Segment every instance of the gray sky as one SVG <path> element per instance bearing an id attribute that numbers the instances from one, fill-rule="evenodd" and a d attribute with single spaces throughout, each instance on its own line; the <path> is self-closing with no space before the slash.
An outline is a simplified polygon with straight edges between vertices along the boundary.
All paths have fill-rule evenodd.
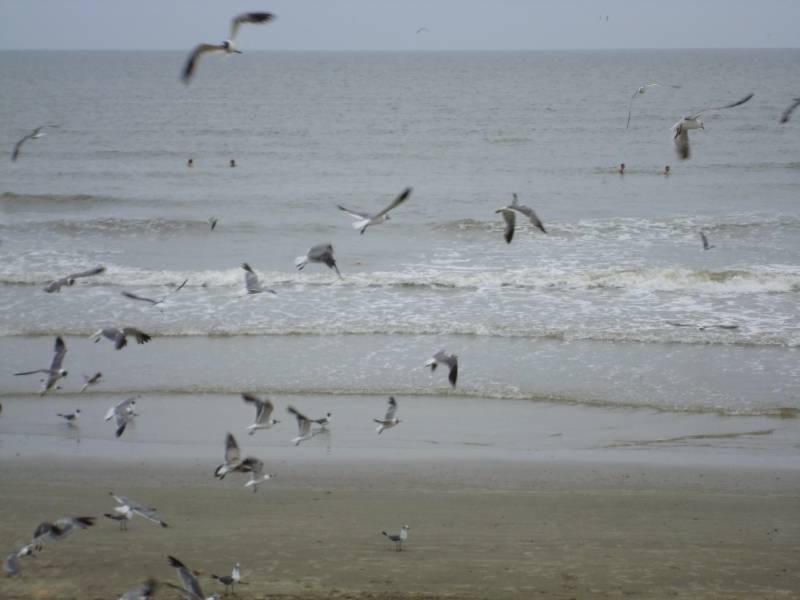
<path id="1" fill-rule="evenodd" d="M 247 26 L 240 32 L 239 45 L 246 50 L 432 50 L 772 47 L 800 47 L 800 0 L 307 0 L 0 0 L 0 49 L 188 49 L 200 41 L 219 42 L 228 36 L 229 19 L 238 12 L 258 10 L 274 12 L 279 18 L 267 26 Z M 424 26 L 431 31 L 417 35 L 415 30 Z"/>

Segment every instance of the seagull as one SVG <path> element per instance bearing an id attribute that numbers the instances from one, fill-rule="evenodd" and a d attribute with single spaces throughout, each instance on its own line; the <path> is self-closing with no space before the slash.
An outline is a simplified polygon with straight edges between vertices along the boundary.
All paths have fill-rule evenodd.
<path id="1" fill-rule="evenodd" d="M 127 531 L 127 522 L 132 519 L 133 512 L 129 510 L 129 511 L 122 513 L 118 514 L 104 513 L 104 516 L 119 523 L 120 529 L 122 531 Z"/>
<path id="2" fill-rule="evenodd" d="M 231 575 L 219 576 L 212 574 L 211 577 L 221 583 L 225 586 L 225 593 L 227 593 L 229 589 L 233 592 L 234 585 L 240 582 L 240 564 L 237 562 L 232 571 Z"/>
<path id="3" fill-rule="evenodd" d="M 68 425 L 75 426 L 79 417 L 81 413 L 81 409 L 77 409 L 72 413 L 65 414 L 57 413 L 57 416 L 61 417 L 65 419 Z"/>
<path id="4" fill-rule="evenodd" d="M 274 14 L 267 12 L 253 12 L 238 15 L 232 19 L 231 26 L 230 38 L 219 44 L 214 44 L 202 43 L 195 47 L 188 59 L 183 70 L 182 77 L 185 84 L 189 83 L 196 67 L 197 62 L 200 56 L 207 52 L 221 51 L 227 54 L 242 54 L 235 46 L 235 41 L 240 25 L 245 23 L 258 24 L 268 23 L 276 18 Z"/>
<path id="5" fill-rule="evenodd" d="M 318 424 L 321 430 L 325 430 L 331 422 L 332 418 L 332 412 L 327 412 L 325 416 L 319 419 L 315 419 L 311 422 Z"/>
<path id="6" fill-rule="evenodd" d="M 151 336 L 133 327 L 127 327 L 121 328 L 112 327 L 100 329 L 91 336 L 96 344 L 103 336 L 114 342 L 114 346 L 116 350 L 120 350 L 127 345 L 127 336 L 134 336 L 138 344 L 145 344 L 151 340 Z"/>
<path id="7" fill-rule="evenodd" d="M 798 97 L 793 100 L 793 102 L 784 112 L 780 120 L 780 123 L 783 124 L 787 123 L 789 120 L 793 111 L 800 105 L 800 97 Z"/>
<path id="8" fill-rule="evenodd" d="M 721 106 L 705 108 L 689 116 L 686 116 L 672 126 L 673 135 L 676 151 L 681 159 L 688 159 L 690 154 L 688 130 L 693 129 L 704 129 L 703 121 L 698 118 L 705 112 L 713 110 L 720 110 L 739 106 L 749 101 L 755 95 L 751 93 L 736 102 Z"/>
<path id="9" fill-rule="evenodd" d="M 177 590 L 192 600 L 218 600 L 219 596 L 217 594 L 207 597 L 203 594 L 196 577 L 183 563 L 173 556 L 168 556 L 170 566 L 176 568 L 183 585 L 183 588 L 167 582 L 163 584 Z"/>
<path id="10" fill-rule="evenodd" d="M 263 463 L 255 457 L 249 456 L 242 459 L 238 444 L 232 433 L 228 432 L 226 436 L 225 445 L 225 453 L 224 462 L 215 469 L 214 475 L 220 479 L 224 479 L 225 475 L 231 472 L 252 473 L 256 473 L 251 477 L 251 481 L 262 474 L 263 468 Z M 249 483 L 246 485 L 254 485 L 259 482 Z M 268 479 L 271 477 L 267 477 L 263 479 Z"/>
<path id="11" fill-rule="evenodd" d="M 306 255 L 298 257 L 294 260 L 298 270 L 302 270 L 308 262 L 318 262 L 323 263 L 330 268 L 335 270 L 340 279 L 342 278 L 333 255 L 333 248 L 331 244 L 319 244 L 309 249 Z"/>
<path id="12" fill-rule="evenodd" d="M 126 519 L 130 520 L 135 513 L 150 521 L 158 524 L 163 528 L 167 528 L 168 524 L 159 517 L 153 509 L 145 507 L 139 503 L 124 496 L 119 496 L 112 492 L 109 493 L 119 505 L 114 507 L 114 511 L 123 515 L 126 515 Z"/>
<path id="13" fill-rule="evenodd" d="M 386 429 L 392 428 L 401 422 L 401 420 L 396 418 L 395 415 L 397 408 L 397 403 L 394 397 L 390 396 L 388 403 L 388 407 L 384 419 L 373 419 L 374 422 L 378 423 L 376 431 L 379 435 Z"/>
<path id="14" fill-rule="evenodd" d="M 648 87 L 660 87 L 660 84 L 654 82 L 650 82 L 638 88 L 631 97 L 627 116 L 626 129 L 628 128 L 631 116 L 632 106 L 634 100 L 637 96 L 645 94 Z"/>
<path id="15" fill-rule="evenodd" d="M 715 247 L 714 245 L 710 245 L 707 238 L 705 233 L 701 230 L 699 234 L 701 238 L 703 247 L 703 250 L 709 250 Z"/>
<path id="16" fill-rule="evenodd" d="M 241 268 L 245 270 L 245 286 L 248 294 L 256 294 L 265 292 L 277 295 L 275 291 L 264 286 L 260 283 L 257 275 L 249 265 L 248 263 L 243 263 Z"/>
<path id="17" fill-rule="evenodd" d="M 693 327 L 701 331 L 712 328 L 715 328 L 727 330 L 735 330 L 739 328 L 739 325 L 731 324 L 720 324 L 686 323 L 670 321 L 666 321 L 669 325 L 677 327 Z"/>
<path id="18" fill-rule="evenodd" d="M 10 576 L 14 576 L 20 574 L 21 570 L 18 558 L 19 559 L 25 556 L 33 556 L 34 549 L 32 544 L 26 544 L 20 548 L 13 550 L 5 559 L 3 566 L 3 570 Z"/>
<path id="19" fill-rule="evenodd" d="M 310 439 L 321 432 L 323 428 L 312 430 L 311 426 L 314 421 L 305 416 L 292 406 L 291 405 L 287 407 L 287 411 L 295 416 L 297 420 L 299 435 L 290 441 L 297 447 L 302 442 Z"/>
<path id="20" fill-rule="evenodd" d="M 391 541 L 395 543 L 395 551 L 402 551 L 402 543 L 408 539 L 408 532 L 410 528 L 408 525 L 404 524 L 401 528 L 399 534 L 388 534 L 385 530 L 381 533 Z"/>
<path id="21" fill-rule="evenodd" d="M 518 204 L 518 197 L 516 193 L 512 193 L 513 201 L 510 205 L 497 209 L 494 213 L 501 213 L 505 221 L 506 225 L 504 236 L 507 243 L 512 241 L 515 229 L 516 213 L 523 215 L 528 218 L 533 225 L 546 234 L 547 232 L 542 223 L 534 211 L 528 206 Z"/>
<path id="22" fill-rule="evenodd" d="M 127 291 L 122 291 L 121 294 L 126 297 L 134 300 L 141 301 L 149 303 L 153 306 L 161 304 L 171 295 L 178 292 L 185 286 L 189 279 L 185 279 L 182 283 L 159 299 L 158 300 L 140 296 Z"/>
<path id="23" fill-rule="evenodd" d="M 119 438 L 123 433 L 128 423 L 130 423 L 136 415 L 135 410 L 136 396 L 121 401 L 109 409 L 105 415 L 104 420 L 108 421 L 114 418 L 116 427 L 115 437 Z"/>
<path id="24" fill-rule="evenodd" d="M 208 222 L 210 226 L 210 231 L 213 231 L 218 223 L 218 219 L 214 217 L 209 217 Z"/>
<path id="25" fill-rule="evenodd" d="M 431 358 L 425 363 L 425 367 L 430 367 L 432 372 L 435 371 L 439 364 L 447 365 L 449 369 L 448 379 L 453 387 L 456 387 L 456 383 L 458 374 L 458 356 L 446 354 L 444 350 L 440 350 Z"/>
<path id="26" fill-rule="evenodd" d="M 157 580 L 151 578 L 138 587 L 122 595 L 118 600 L 149 600 L 154 597 L 155 592 L 158 586 Z"/>
<path id="27" fill-rule="evenodd" d="M 245 403 L 254 405 L 256 409 L 256 416 L 254 422 L 247 427 L 249 435 L 254 435 L 257 430 L 262 429 L 268 429 L 281 421 L 270 418 L 275 407 L 269 398 L 262 400 L 252 394 L 242 393 L 241 396 Z"/>
<path id="28" fill-rule="evenodd" d="M 12 155 L 12 161 L 16 161 L 20 154 L 21 148 L 24 143 L 28 140 L 34 140 L 42 138 L 45 134 L 41 131 L 47 127 L 57 128 L 59 125 L 43 125 L 35 129 L 30 133 L 17 142 L 14 148 Z"/>
<path id="29" fill-rule="evenodd" d="M 49 390 L 55 386 L 58 381 L 69 374 L 66 370 L 61 368 L 63 360 L 67 350 L 65 343 L 61 337 L 57 336 L 55 341 L 54 350 L 55 353 L 51 365 L 49 369 L 40 369 L 32 371 L 13 373 L 16 376 L 28 375 L 38 373 L 44 373 L 48 375 L 40 394 L 43 395 Z M 60 389 L 60 386 L 56 386 L 56 389 Z"/>
<path id="30" fill-rule="evenodd" d="M 250 474 L 250 479 L 245 483 L 244 487 L 253 487 L 253 492 L 257 492 L 257 485 L 273 478 L 277 475 L 263 472 L 264 466 L 262 461 L 254 457 L 246 457 L 242 463 L 242 471 L 249 470 Z"/>
<path id="31" fill-rule="evenodd" d="M 390 219 L 388 212 L 403 203 L 408 198 L 412 190 L 410 187 L 405 189 L 393 200 L 391 204 L 379 212 L 373 215 L 368 213 L 354 211 L 346 208 L 341 205 L 337 205 L 338 209 L 357 219 L 352 224 L 353 228 L 359 230 L 362 235 L 369 225 L 373 225 L 380 224 Z"/>
<path id="32" fill-rule="evenodd" d="M 84 380 L 84 384 L 79 392 L 83 393 L 88 387 L 96 385 L 101 382 L 102 374 L 101 372 L 97 372 L 91 376 L 83 375 Z"/>
<path id="33" fill-rule="evenodd" d="M 71 286 L 75 284 L 76 279 L 98 275 L 104 273 L 107 269 L 103 266 L 99 266 L 92 269 L 85 271 L 68 275 L 59 279 L 51 281 L 43 290 L 48 293 L 60 292 L 62 286 Z"/>
<path id="34" fill-rule="evenodd" d="M 416 34 L 419 34 L 423 32 L 429 32 L 429 29 L 426 27 L 420 27 L 416 32 Z"/>
<path id="35" fill-rule="evenodd" d="M 52 523 L 45 521 L 39 524 L 34 531 L 32 543 L 36 550 L 41 550 L 44 542 L 48 540 L 58 541 L 64 538 L 76 528 L 85 529 L 94 525 L 95 517 L 63 517 Z"/>

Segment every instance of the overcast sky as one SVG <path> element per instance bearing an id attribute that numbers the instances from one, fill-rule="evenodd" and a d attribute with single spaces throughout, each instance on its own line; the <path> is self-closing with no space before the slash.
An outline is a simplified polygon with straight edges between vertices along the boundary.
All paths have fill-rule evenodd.
<path id="1" fill-rule="evenodd" d="M 246 50 L 433 50 L 780 47 L 800 47 L 800 0 L 361 0 L 0 0 L 0 49 L 186 49 L 201 41 L 218 42 L 228 37 L 229 18 L 242 11 L 273 11 L 279 19 L 267 26 L 247 26 L 240 32 L 239 45 Z M 421 26 L 430 31 L 415 34 Z"/>

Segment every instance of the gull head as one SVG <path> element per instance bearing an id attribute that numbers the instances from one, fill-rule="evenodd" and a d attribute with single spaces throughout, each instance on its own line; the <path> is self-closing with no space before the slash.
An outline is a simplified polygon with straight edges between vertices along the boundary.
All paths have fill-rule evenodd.
<path id="1" fill-rule="evenodd" d="M 697 122 L 698 126 L 699 129 L 703 129 L 704 131 L 704 125 L 702 120 L 698 120 Z"/>
<path id="2" fill-rule="evenodd" d="M 60 369 L 58 372 L 58 373 L 61 377 L 65 377 L 68 375 L 68 371 L 64 369 Z"/>
<path id="3" fill-rule="evenodd" d="M 75 278 L 69 278 L 68 280 L 67 278 L 66 285 L 68 286 L 72 286 L 74 285 L 76 281 Z"/>

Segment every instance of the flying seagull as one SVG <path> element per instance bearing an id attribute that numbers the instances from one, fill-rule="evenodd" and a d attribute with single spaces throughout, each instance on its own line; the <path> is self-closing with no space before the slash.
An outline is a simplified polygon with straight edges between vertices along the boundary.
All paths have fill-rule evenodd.
<path id="1" fill-rule="evenodd" d="M 385 531 L 381 533 L 391 541 L 395 543 L 395 551 L 402 551 L 402 543 L 408 539 L 408 532 L 410 528 L 408 525 L 404 524 L 401 528 L 399 534 L 390 534 Z"/>
<path id="2" fill-rule="evenodd" d="M 308 262 L 316 262 L 323 263 L 330 268 L 335 270 L 340 279 L 342 278 L 333 255 L 333 248 L 331 244 L 319 244 L 309 249 L 306 255 L 298 257 L 294 260 L 298 270 L 302 270 Z"/>
<path id="3" fill-rule="evenodd" d="M 429 32 L 429 29 L 426 27 L 419 27 L 421 28 L 417 29 L 416 34 L 419 34 L 423 32 Z"/>
<path id="4" fill-rule="evenodd" d="M 219 575 L 212 574 L 211 577 L 221 583 L 225 586 L 225 593 L 228 593 L 229 587 L 232 592 L 235 584 L 240 582 L 241 577 L 240 570 L 240 564 L 236 563 L 232 571 L 231 575 L 217 576 Z"/>
<path id="5" fill-rule="evenodd" d="M 102 374 L 101 372 L 97 372 L 91 376 L 83 375 L 84 380 L 84 384 L 80 391 L 82 393 L 89 387 L 99 384 L 101 382 Z"/>
<path id="6" fill-rule="evenodd" d="M 45 134 L 41 131 L 47 127 L 57 128 L 57 125 L 44 125 L 39 127 L 38 127 L 18 141 L 15 146 L 12 155 L 12 161 L 16 161 L 20 154 L 22 145 L 28 140 L 34 140 L 42 138 Z"/>
<path id="7" fill-rule="evenodd" d="M 710 245 L 707 238 L 706 234 L 701 230 L 699 233 L 701 240 L 702 240 L 703 250 L 709 250 L 715 247 L 714 245 Z"/>
<path id="8" fill-rule="evenodd" d="M 189 279 L 185 279 L 182 283 L 159 299 L 154 299 L 137 295 L 127 291 L 122 291 L 121 294 L 130 299 L 149 303 L 153 306 L 161 304 L 171 295 L 178 292 L 185 286 Z"/>
<path id="9" fill-rule="evenodd" d="M 43 290 L 48 293 L 59 292 L 63 286 L 73 286 L 78 278 L 88 277 L 102 274 L 107 269 L 103 266 L 98 266 L 98 267 L 82 272 L 72 274 L 50 282 Z"/>
<path id="10" fill-rule="evenodd" d="M 210 226 L 210 231 L 213 231 L 218 223 L 218 219 L 214 217 L 209 217 L 208 222 Z"/>
<path id="11" fill-rule="evenodd" d="M 661 84 L 654 82 L 650 82 L 638 88 L 633 94 L 630 99 L 627 117 L 626 125 L 626 129 L 628 129 L 631 117 L 633 101 L 640 95 L 644 95 L 649 87 L 661 87 Z M 676 85 L 671 85 L 671 83 L 669 87 L 678 89 L 682 86 Z"/>
<path id="12" fill-rule="evenodd" d="M 688 131 L 692 129 L 704 129 L 703 121 L 698 118 L 705 112 L 716 110 L 720 110 L 739 106 L 749 101 L 755 95 L 751 93 L 741 99 L 727 105 L 705 108 L 691 115 L 684 117 L 672 126 L 673 138 L 678 156 L 682 159 L 689 159 L 690 153 Z"/>
<path id="13" fill-rule="evenodd" d="M 127 336 L 134 336 L 138 344 L 145 344 L 151 340 L 151 336 L 133 327 L 127 327 L 121 328 L 111 327 L 98 330 L 91 336 L 96 344 L 103 336 L 114 342 L 114 346 L 116 350 L 120 350 L 127 345 Z"/>
<path id="14" fill-rule="evenodd" d="M 224 462 L 215 469 L 214 475 L 221 480 L 230 472 L 251 473 L 251 480 L 244 486 L 255 485 L 261 481 L 271 478 L 273 475 L 263 476 L 263 463 L 259 459 L 252 456 L 248 456 L 242 459 L 240 450 L 237 442 L 232 433 L 228 432 L 225 441 L 225 451 Z"/>
<path id="15" fill-rule="evenodd" d="M 79 417 L 81 413 L 81 409 L 76 409 L 73 413 L 69 413 L 65 414 L 61 413 L 57 413 L 57 416 L 61 417 L 65 420 L 67 424 L 71 426 L 75 426 Z"/>
<path id="16" fill-rule="evenodd" d="M 215 594 L 209 597 L 205 596 L 196 577 L 183 563 L 173 556 L 168 556 L 170 566 L 176 568 L 183 587 L 177 586 L 168 582 L 163 583 L 167 586 L 177 590 L 191 600 L 218 600 L 219 596 Z"/>
<path id="17" fill-rule="evenodd" d="M 12 576 L 19 575 L 21 571 L 19 559 L 25 556 L 32 556 L 34 551 L 33 544 L 27 544 L 12 551 L 4 560 L 3 569 L 9 577 Z"/>
<path id="18" fill-rule="evenodd" d="M 313 421 L 297 410 L 293 406 L 289 405 L 286 410 L 291 414 L 295 416 L 298 426 L 298 436 L 292 439 L 291 441 L 295 446 L 299 446 L 302 442 L 310 439 L 321 432 L 321 428 L 312 430 L 311 428 Z"/>
<path id="19" fill-rule="evenodd" d="M 243 263 L 242 268 L 245 272 L 245 286 L 248 294 L 256 294 L 265 292 L 277 295 L 275 291 L 261 284 L 257 275 L 249 265 L 248 263 Z"/>
<path id="20" fill-rule="evenodd" d="M 512 241 L 515 229 L 516 214 L 518 213 L 528 218 L 531 223 L 542 232 L 546 234 L 547 232 L 541 221 L 533 210 L 529 206 L 519 204 L 517 193 L 512 193 L 513 200 L 510 205 L 497 209 L 494 213 L 501 213 L 505 221 L 506 225 L 504 235 L 506 242 L 509 243 Z"/>
<path id="21" fill-rule="evenodd" d="M 249 435 L 254 435 L 257 430 L 262 429 L 268 429 L 281 421 L 270 418 L 274 409 L 272 401 L 268 398 L 262 400 L 254 395 L 242 392 L 241 396 L 245 403 L 255 406 L 256 410 L 256 416 L 254 422 L 247 427 Z"/>
<path id="22" fill-rule="evenodd" d="M 44 542 L 49 540 L 56 541 L 63 539 L 76 528 L 81 529 L 85 529 L 94 525 L 95 517 L 63 517 L 52 523 L 45 521 L 39 524 L 34 531 L 32 543 L 37 550 L 41 550 Z"/>
<path id="23" fill-rule="evenodd" d="M 136 397 L 131 397 L 121 401 L 109 409 L 105 415 L 104 420 L 108 421 L 113 418 L 115 421 L 115 437 L 119 438 L 123 434 L 128 423 L 131 422 L 136 415 L 135 410 Z"/>
<path id="24" fill-rule="evenodd" d="M 118 600 L 149 600 L 153 598 L 158 585 L 157 581 L 150 577 L 146 582 L 134 589 L 123 594 Z"/>
<path id="25" fill-rule="evenodd" d="M 667 321 L 669 325 L 677 327 L 692 327 L 697 329 L 701 331 L 712 328 L 715 328 L 727 330 L 735 330 L 739 328 L 739 325 L 731 324 L 714 324 L 692 323 L 685 323 L 681 322 Z"/>
<path id="26" fill-rule="evenodd" d="M 800 97 L 796 97 L 793 102 L 784 112 L 780 120 L 780 123 L 783 124 L 787 123 L 790 119 L 792 113 L 800 104 Z"/>
<path id="27" fill-rule="evenodd" d="M 268 23 L 276 18 L 274 14 L 266 12 L 253 12 L 238 15 L 232 19 L 231 26 L 230 38 L 219 44 L 213 44 L 203 43 L 195 47 L 188 59 L 183 70 L 182 77 L 184 83 L 188 84 L 195 70 L 198 59 L 205 53 L 219 51 L 226 53 L 226 54 L 241 53 L 235 46 L 235 41 L 240 25 L 245 23 L 258 24 Z"/>
<path id="28" fill-rule="evenodd" d="M 392 428 L 401 422 L 401 420 L 396 418 L 395 415 L 397 408 L 397 403 L 394 397 L 390 396 L 388 403 L 388 407 L 384 419 L 373 419 L 374 422 L 378 423 L 376 430 L 379 435 L 386 429 Z"/>
<path id="29" fill-rule="evenodd" d="M 253 487 L 253 492 L 257 492 L 258 484 L 262 483 L 275 477 L 277 475 L 270 473 L 264 473 L 264 465 L 262 461 L 254 457 L 246 457 L 242 464 L 248 468 L 250 474 L 250 478 L 244 485 L 244 487 Z"/>
<path id="30" fill-rule="evenodd" d="M 109 492 L 119 506 L 114 507 L 114 511 L 126 516 L 126 519 L 130 520 L 134 514 L 138 515 L 165 528 L 170 526 L 160 518 L 153 509 L 145 507 L 137 502 L 124 496 L 117 495 L 113 492 Z"/>
<path id="31" fill-rule="evenodd" d="M 317 419 L 313 419 L 312 422 L 320 426 L 320 430 L 326 430 L 331 423 L 332 417 L 332 412 L 327 412 L 325 416 L 321 418 Z"/>
<path id="32" fill-rule="evenodd" d="M 432 372 L 436 370 L 437 366 L 441 364 L 446 365 L 449 369 L 448 378 L 453 388 L 456 386 L 458 371 L 458 357 L 455 355 L 446 354 L 444 350 L 440 350 L 431 358 L 425 363 L 425 367 L 430 367 Z"/>
<path id="33" fill-rule="evenodd" d="M 66 370 L 61 368 L 67 349 L 62 337 L 58 336 L 55 341 L 54 348 L 54 355 L 51 365 L 49 369 L 40 369 L 32 371 L 14 373 L 15 376 L 28 375 L 38 373 L 43 373 L 47 374 L 47 378 L 39 395 L 43 395 L 48 391 L 53 388 L 60 379 L 69 375 Z M 56 389 L 60 389 L 60 386 L 56 386 Z"/>
<path id="34" fill-rule="evenodd" d="M 379 212 L 374 214 L 355 211 L 348 209 L 341 205 L 336 205 L 340 210 L 348 214 L 352 217 L 356 219 L 352 224 L 353 228 L 359 230 L 362 235 L 369 225 L 373 225 L 380 224 L 390 219 L 388 212 L 402 204 L 410 195 L 412 190 L 410 187 L 405 189 L 393 200 L 391 204 Z"/>

